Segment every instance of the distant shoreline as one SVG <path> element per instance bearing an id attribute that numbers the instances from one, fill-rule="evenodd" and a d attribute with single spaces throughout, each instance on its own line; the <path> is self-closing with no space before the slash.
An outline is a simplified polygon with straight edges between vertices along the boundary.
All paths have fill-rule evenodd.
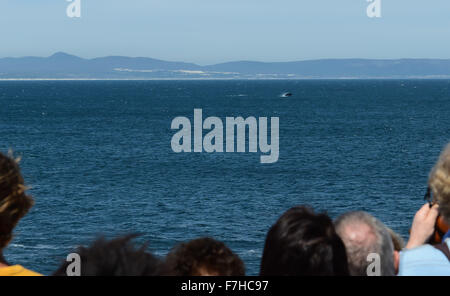
<path id="1" fill-rule="evenodd" d="M 236 61 L 204 66 L 192 63 L 167 61 L 150 58 L 139 58 L 119 56 L 110 56 L 91 59 L 86 59 L 65 53 L 59 52 L 47 57 L 0 58 L 0 80 L 97 80 L 240 80 L 325 80 L 334 79 L 338 80 L 377 79 L 450 79 L 450 59 L 397 59 L 393 60 L 361 59 L 329 59 L 283 62 Z"/>

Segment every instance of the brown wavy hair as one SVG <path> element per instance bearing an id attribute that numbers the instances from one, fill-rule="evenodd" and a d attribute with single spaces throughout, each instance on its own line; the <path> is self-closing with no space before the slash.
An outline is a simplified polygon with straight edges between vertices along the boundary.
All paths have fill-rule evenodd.
<path id="1" fill-rule="evenodd" d="M 211 275 L 224 276 L 245 276 L 245 267 L 243 261 L 227 247 L 224 243 L 208 237 L 196 239 L 186 243 L 182 243 L 173 248 L 171 252 L 167 256 L 161 274 L 168 276 L 197 276 L 204 275 L 205 272 Z"/>
<path id="2" fill-rule="evenodd" d="M 27 213 L 34 203 L 32 197 L 26 194 L 27 187 L 26 187 L 18 165 L 20 158 L 14 158 L 11 150 L 8 155 L 0 153 L 0 251 L 6 247 L 13 237 L 12 233 L 19 220 Z"/>
<path id="3" fill-rule="evenodd" d="M 433 168 L 430 174 L 428 183 L 433 195 L 433 201 L 439 204 L 439 209 L 440 213 L 446 222 L 450 225 L 450 144 L 448 144 L 441 154 L 437 162 Z"/>

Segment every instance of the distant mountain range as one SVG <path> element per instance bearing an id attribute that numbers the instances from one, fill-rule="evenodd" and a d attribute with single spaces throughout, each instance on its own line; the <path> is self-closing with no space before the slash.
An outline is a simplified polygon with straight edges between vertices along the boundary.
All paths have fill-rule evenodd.
<path id="1" fill-rule="evenodd" d="M 450 78 L 450 59 L 407 59 L 385 60 L 357 59 L 330 59 L 290 62 L 263 62 L 241 61 L 202 66 L 191 63 L 164 61 L 150 58 L 113 56 L 90 59 L 86 59 L 60 52 L 48 57 L 0 58 L 0 79 L 170 79 L 298 79 L 383 78 Z"/>

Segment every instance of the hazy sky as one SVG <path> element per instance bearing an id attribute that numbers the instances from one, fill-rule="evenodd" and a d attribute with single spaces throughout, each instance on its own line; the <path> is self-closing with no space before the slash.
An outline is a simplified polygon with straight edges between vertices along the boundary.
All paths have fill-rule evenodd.
<path id="1" fill-rule="evenodd" d="M 286 61 L 327 58 L 450 58 L 450 0 L 382 0 L 382 19 L 367 18 L 366 9 L 369 3 L 364 0 L 124 0 L 82 0 L 82 17 L 78 19 L 67 18 L 66 7 L 70 4 L 65 0 L 0 0 L 0 57 L 13 56 L 47 56 L 60 50 L 87 58 L 110 55 L 144 56 L 168 60 L 185 61 L 206 64 L 235 60 Z"/>

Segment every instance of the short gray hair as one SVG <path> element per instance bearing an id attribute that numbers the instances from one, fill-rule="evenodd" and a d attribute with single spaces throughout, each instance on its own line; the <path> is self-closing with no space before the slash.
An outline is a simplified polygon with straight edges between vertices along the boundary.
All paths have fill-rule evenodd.
<path id="1" fill-rule="evenodd" d="M 394 249 L 392 240 L 386 226 L 380 221 L 378 219 L 367 213 L 362 211 L 356 211 L 341 215 L 335 222 L 336 231 L 343 241 L 345 245 L 347 253 L 350 274 L 354 276 L 367 276 L 367 269 L 370 263 L 367 259 L 368 255 L 372 253 L 380 254 L 381 276 L 395 276 L 394 255 Z M 356 242 L 350 239 L 348 231 L 348 227 L 354 227 L 363 226 L 365 225 L 371 230 L 363 234 L 368 238 L 360 242 Z M 374 239 L 370 239 L 371 235 Z"/>

